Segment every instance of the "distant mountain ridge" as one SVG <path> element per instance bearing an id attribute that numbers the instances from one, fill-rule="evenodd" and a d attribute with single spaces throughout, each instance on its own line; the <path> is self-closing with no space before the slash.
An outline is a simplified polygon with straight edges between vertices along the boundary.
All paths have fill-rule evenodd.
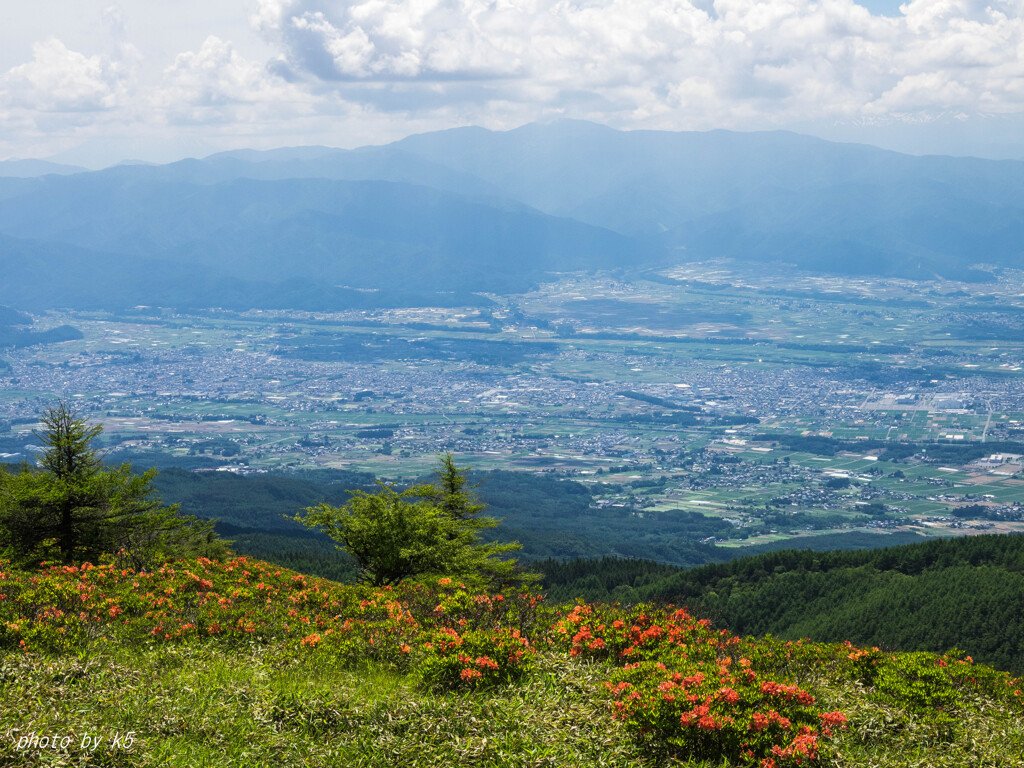
<path id="1" fill-rule="evenodd" d="M 14 160 L 0 161 L 0 177 L 29 178 L 50 174 L 67 175 L 88 171 L 84 167 L 51 162 L 46 160 L 30 159 Z"/>
<path id="2" fill-rule="evenodd" d="M 575 221 L 549 216 L 515 203 L 501 205 L 480 203 L 446 191 L 394 182 L 315 179 L 252 180 L 244 177 L 210 185 L 147 179 L 145 171 L 121 167 L 98 173 L 40 179 L 27 191 L 0 204 L 0 232 L 18 239 L 23 253 L 35 241 L 41 254 L 59 247 L 85 249 L 110 255 L 107 261 L 123 263 L 117 272 L 130 283 L 140 281 L 137 303 L 148 303 L 145 276 L 135 264 L 137 259 L 190 269 L 199 282 L 220 279 L 285 286 L 296 281 L 326 288 L 342 285 L 391 291 L 519 291 L 528 289 L 544 272 L 616 267 L 638 263 L 639 252 L 631 238 Z M 5 264 L 13 251 L 0 251 L 0 263 L 15 272 L 17 263 Z M 12 295 L 0 293 L 8 303 L 30 307 Z"/>
<path id="3" fill-rule="evenodd" d="M 220 294 L 209 287 L 225 282 L 244 286 L 219 305 L 283 306 L 283 298 L 314 308 L 337 308 L 368 299 L 335 290 L 340 285 L 381 290 L 378 302 L 394 291 L 415 302 L 414 294 L 523 291 L 552 272 L 652 266 L 719 257 L 787 264 L 824 272 L 974 279 L 973 264 L 1020 266 L 1024 263 L 1024 162 L 942 157 L 914 157 L 860 145 L 837 144 L 786 132 L 763 133 L 618 131 L 590 123 L 563 121 L 500 132 L 467 127 L 413 136 L 391 144 L 348 150 L 314 147 L 235 151 L 164 165 L 122 165 L 95 172 L 0 179 L 0 266 L 27 257 L 50 275 L 49 285 L 32 287 L 33 271 L 15 268 L 19 283 L 0 288 L 0 301 L 28 308 L 78 302 L 48 264 L 77 248 L 106 256 L 76 257 L 73 272 L 115 267 L 128 289 L 115 291 L 108 303 L 154 303 L 148 291 L 173 304 L 200 304 Z M 194 279 L 171 290 L 148 279 L 153 263 L 192 270 Z"/>

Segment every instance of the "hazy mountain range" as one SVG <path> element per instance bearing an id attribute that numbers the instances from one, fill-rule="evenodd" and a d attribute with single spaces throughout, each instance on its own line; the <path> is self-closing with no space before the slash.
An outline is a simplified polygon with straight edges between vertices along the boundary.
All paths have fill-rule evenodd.
<path id="1" fill-rule="evenodd" d="M 29 309 L 50 306 L 112 307 L 142 303 L 190 306 L 334 308 L 423 302 L 464 303 L 473 291 L 523 291 L 551 272 L 652 266 L 719 257 L 792 264 L 815 271 L 977 279 L 973 264 L 1024 266 L 1024 162 L 931 156 L 919 157 L 781 132 L 739 133 L 622 132 L 589 123 L 567 121 L 500 132 L 465 128 L 409 137 L 393 144 L 349 150 L 314 147 L 226 153 L 164 165 L 122 165 L 95 172 L 37 162 L 0 163 L 0 266 L 5 273 L 0 302 Z"/>

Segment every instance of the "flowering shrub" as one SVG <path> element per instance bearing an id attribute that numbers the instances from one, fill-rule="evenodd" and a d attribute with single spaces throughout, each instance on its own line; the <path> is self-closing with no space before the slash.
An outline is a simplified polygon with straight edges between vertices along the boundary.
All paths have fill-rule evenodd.
<path id="1" fill-rule="evenodd" d="M 462 633 L 447 627 L 442 627 L 431 633 L 428 640 L 422 643 L 417 665 L 424 681 L 429 685 L 448 689 L 518 682 L 529 668 L 535 653 L 528 640 L 515 629 L 470 630 Z"/>
<path id="2" fill-rule="evenodd" d="M 845 727 L 846 717 L 840 712 L 823 712 L 815 706 L 815 697 L 796 686 L 760 680 L 747 664 L 739 663 L 735 668 L 724 663 L 726 658 L 716 662 L 698 661 L 673 669 L 660 662 L 649 661 L 627 665 L 606 685 L 613 696 L 615 715 L 644 740 L 662 742 L 690 757 L 701 759 L 720 759 L 723 755 L 734 761 L 752 762 L 773 759 L 776 765 L 813 765 L 818 760 L 822 741 L 831 736 L 834 729 Z"/>
<path id="3" fill-rule="evenodd" d="M 754 645 L 724 631 L 715 631 L 707 620 L 696 620 L 683 610 L 645 608 L 595 611 L 592 606 L 577 605 L 554 624 L 553 641 L 574 656 L 609 660 L 621 666 L 605 685 L 613 699 L 613 712 L 637 738 L 656 749 L 665 749 L 689 758 L 719 760 L 725 757 L 736 762 L 769 766 L 805 766 L 817 764 L 824 754 L 824 743 L 837 728 L 845 727 L 846 717 L 840 712 L 822 712 L 812 694 L 795 685 L 767 678 L 753 659 Z"/>
<path id="4" fill-rule="evenodd" d="M 960 693 L 969 690 L 1009 703 L 1021 713 L 1020 681 L 988 668 L 977 669 L 961 654 L 884 654 L 877 649 L 857 649 L 850 643 L 828 644 L 768 639 L 744 640 L 680 610 L 643 607 L 627 609 L 580 604 L 565 609 L 553 624 L 548 643 L 576 657 L 610 662 L 620 667 L 605 685 L 612 699 L 613 712 L 639 740 L 654 749 L 698 759 L 728 759 L 737 763 L 773 768 L 817 765 L 828 759 L 830 739 L 847 726 L 847 715 L 821 705 L 813 691 L 798 686 L 790 677 L 796 670 L 813 671 L 826 679 L 855 681 L 875 687 L 872 695 L 928 715 L 936 725 L 953 722 L 948 712 L 966 703 Z"/>
<path id="5" fill-rule="evenodd" d="M 288 609 L 288 618 L 297 620 L 297 625 L 304 634 L 298 644 L 300 649 L 305 648 L 329 655 L 340 661 L 352 664 L 373 661 L 404 670 L 408 668 L 410 643 L 415 643 L 421 631 L 420 625 L 405 606 L 392 593 L 381 591 L 374 592 L 347 607 L 343 614 L 332 616 L 318 616 L 314 623 L 295 608 Z M 330 601 L 329 606 L 341 601 Z"/>
<path id="6" fill-rule="evenodd" d="M 0 651 L 70 654 L 97 643 L 114 642 L 129 646 L 208 643 L 250 645 L 270 643 L 299 658 L 322 656 L 345 666 L 372 662 L 416 675 L 429 689 L 452 690 L 515 684 L 527 675 L 541 652 L 591 663 L 605 678 L 608 709 L 649 752 L 766 768 L 819 765 L 828 759 L 831 739 L 847 726 L 847 715 L 830 707 L 805 679 L 854 681 L 868 688 L 872 697 L 900 707 L 949 731 L 959 711 L 974 706 L 980 695 L 1003 703 L 1016 716 L 1024 715 L 1023 681 L 975 664 L 962 654 L 892 654 L 840 644 L 741 639 L 679 609 L 581 605 L 547 608 L 539 595 L 519 591 L 480 594 L 449 578 L 375 589 L 331 583 L 244 558 L 219 563 L 201 558 L 168 564 L 152 572 L 138 572 L 111 564 L 51 565 L 29 574 L 0 561 Z"/>
<path id="7" fill-rule="evenodd" d="M 470 687 L 515 682 L 526 671 L 535 652 L 524 628 L 536 626 L 540 597 L 527 593 L 472 594 L 451 579 L 376 589 L 342 585 L 297 574 L 242 557 L 223 563 L 202 559 L 166 565 L 151 573 L 116 568 L 112 565 L 49 566 L 32 575 L 0 567 L 0 646 L 52 652 L 72 651 L 100 638 L 131 644 L 183 643 L 216 637 L 218 642 L 283 643 L 302 653 L 328 655 L 343 663 L 358 664 L 373 661 L 401 670 L 420 669 L 424 682 L 434 687 Z M 444 638 L 460 638 L 458 643 L 446 643 Z"/>

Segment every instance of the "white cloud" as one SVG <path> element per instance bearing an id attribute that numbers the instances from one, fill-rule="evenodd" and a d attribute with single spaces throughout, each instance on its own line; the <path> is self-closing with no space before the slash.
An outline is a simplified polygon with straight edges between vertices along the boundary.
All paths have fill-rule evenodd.
<path id="1" fill-rule="evenodd" d="M 307 0 L 252 0 L 251 30 L 238 32 L 242 11 L 238 0 L 187 0 L 180 26 L 167 31 L 174 48 L 146 46 L 147 60 L 131 43 L 133 32 L 119 6 L 91 0 L 101 40 L 66 32 L 35 43 L 31 59 L 0 74 L 0 155 L 63 149 L 81 140 L 106 136 L 185 137 L 222 146 L 320 142 L 352 146 L 465 123 L 504 128 L 547 117 L 572 116 L 626 128 L 693 129 L 919 124 L 947 115 L 1024 115 L 1024 0 L 909 0 L 892 16 L 875 15 L 852 0 Z M 155 17 L 140 0 L 120 0 L 152 34 Z M 175 14 L 164 14 L 159 24 L 171 24 Z"/>
<path id="2" fill-rule="evenodd" d="M 104 8 L 102 12 L 102 19 L 108 31 L 115 40 L 122 41 L 127 40 L 128 28 L 122 10 L 118 5 L 113 4 Z"/>
<path id="3" fill-rule="evenodd" d="M 294 115 L 298 111 L 308 111 L 314 97 L 270 73 L 266 68 L 241 56 L 229 42 L 210 35 L 203 43 L 200 49 L 179 54 L 172 65 L 164 70 L 164 83 L 150 97 L 152 105 L 164 113 L 170 121 L 202 123 L 260 119 L 261 113 L 286 113 Z"/>
<path id="4" fill-rule="evenodd" d="M 488 102 L 524 105 L 535 112 L 605 110 L 604 114 L 581 114 L 623 124 L 655 120 L 669 127 L 701 127 L 758 121 L 778 124 L 786 121 L 949 110 L 1014 112 L 1023 110 L 1024 0 L 915 0 L 901 7 L 901 17 L 875 16 L 850 0 L 715 0 L 708 12 L 686 0 L 355 0 L 341 3 L 328 0 L 260 0 L 253 24 L 283 51 L 277 69 L 292 78 L 391 110 L 396 90 L 417 82 L 438 104 L 477 99 L 483 116 Z"/>
<path id="5" fill-rule="evenodd" d="M 134 49 L 124 48 L 120 57 L 98 55 L 88 56 L 69 49 L 58 39 L 50 38 L 33 46 L 33 60 L 11 69 L 0 77 L 0 104 L 12 108 L 19 108 L 43 112 L 83 112 L 111 110 L 124 101 L 132 77 L 135 57 Z"/>

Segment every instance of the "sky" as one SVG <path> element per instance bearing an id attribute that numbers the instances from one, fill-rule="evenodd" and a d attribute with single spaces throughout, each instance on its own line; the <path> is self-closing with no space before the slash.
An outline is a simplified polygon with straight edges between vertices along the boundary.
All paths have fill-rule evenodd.
<path id="1" fill-rule="evenodd" d="M 499 130 L 566 117 L 589 120 L 621 129 L 696 130 L 793 130 L 839 141 L 859 141 L 905 152 L 1024 158 L 1024 0 L 819 0 L 262 0 L 8 0 L 0 14 L 0 159 L 45 158 L 97 167 L 128 159 L 162 162 L 234 148 L 321 145 L 344 147 L 386 143 L 410 134 L 471 124 Z"/>

